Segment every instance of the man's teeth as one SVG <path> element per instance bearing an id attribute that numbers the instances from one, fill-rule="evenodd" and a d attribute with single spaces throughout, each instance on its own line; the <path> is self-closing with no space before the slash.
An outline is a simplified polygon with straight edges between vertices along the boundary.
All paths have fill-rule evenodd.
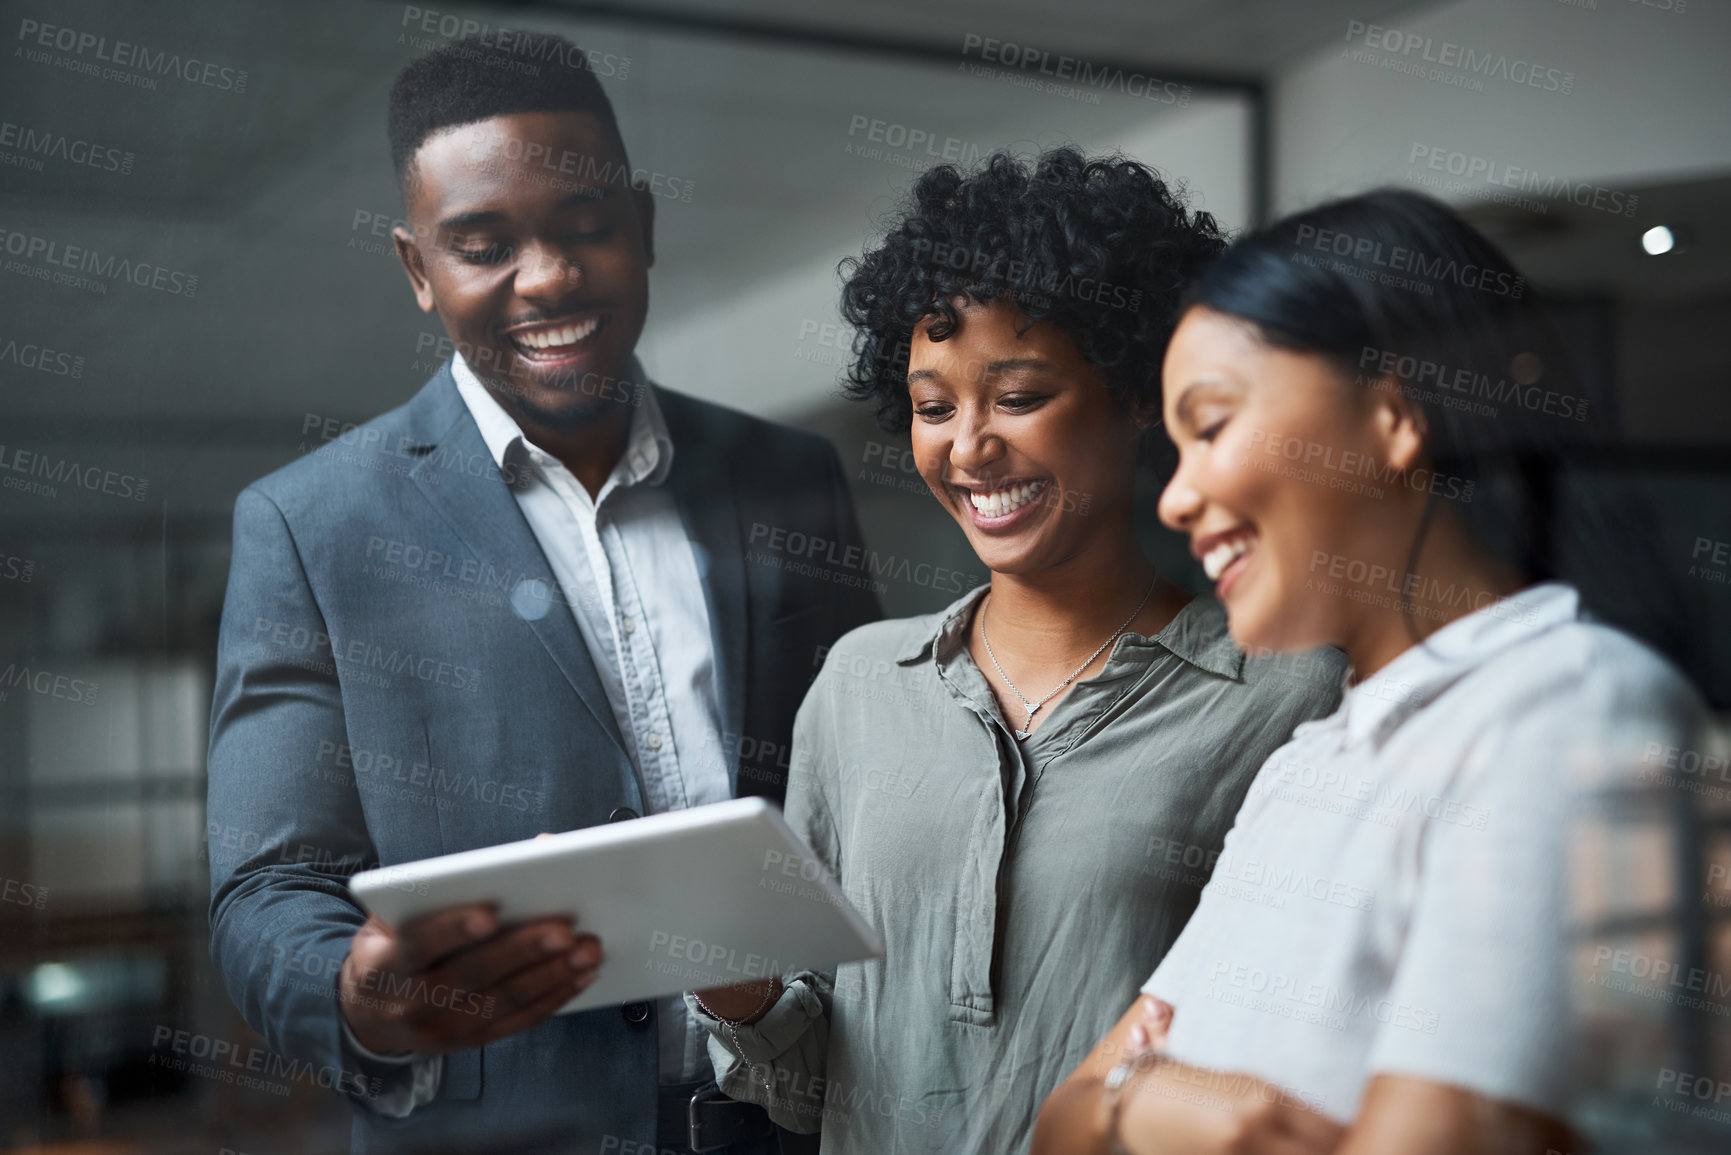
<path id="1" fill-rule="evenodd" d="M 1027 504 L 1043 489 L 1046 483 L 1042 480 L 1023 483 L 987 493 L 969 492 L 969 499 L 974 509 L 986 517 L 993 518 L 1005 516 Z"/>
<path id="2" fill-rule="evenodd" d="M 1254 538 L 1242 537 L 1220 543 L 1203 556 L 1202 562 L 1207 579 L 1215 582 L 1234 560 L 1253 549 Z"/>
<path id="3" fill-rule="evenodd" d="M 554 348 L 573 345 L 592 335 L 600 324 L 600 317 L 596 316 L 579 323 L 556 328 L 526 331 L 515 335 L 515 340 L 525 346 L 537 349 Z"/>

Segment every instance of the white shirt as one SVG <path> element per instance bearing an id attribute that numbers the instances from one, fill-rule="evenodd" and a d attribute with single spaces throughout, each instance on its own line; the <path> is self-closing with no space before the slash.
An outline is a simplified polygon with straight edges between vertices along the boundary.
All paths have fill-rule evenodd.
<path id="1" fill-rule="evenodd" d="M 725 761 L 710 620 L 695 556 L 672 493 L 664 484 L 675 452 L 652 389 L 640 389 L 620 461 L 594 498 L 557 458 L 533 445 L 458 355 L 452 365 L 458 389 L 502 471 L 508 456 L 525 455 L 532 469 L 513 492 L 575 617 L 640 780 L 648 812 L 655 813 L 728 800 L 732 790 Z M 682 997 L 663 999 L 660 1014 L 662 1082 L 687 1082 L 707 1070 L 707 1034 L 692 1022 Z M 634 361 L 631 379 L 645 379 Z"/>
<path id="2" fill-rule="evenodd" d="M 1699 716 L 1696 693 L 1673 668 L 1633 639 L 1583 618 L 1572 587 L 1544 583 L 1451 623 L 1349 691 L 1334 715 L 1300 725 L 1259 771 L 1191 921 L 1143 989 L 1176 1007 L 1167 1048 L 1180 1061 L 1211 1070 L 1252 1073 L 1341 1122 L 1353 1120 L 1370 1076 L 1383 1071 L 1451 1084 L 1567 1119 L 1575 1086 L 1575 995 L 1571 982 L 1581 875 L 1569 862 L 1589 826 L 1579 805 L 1599 791 L 1640 782 L 1653 745 L 1687 741 Z"/>
<path id="3" fill-rule="evenodd" d="M 650 814 L 722 801 L 733 796 L 725 759 L 710 621 L 698 564 L 672 493 L 664 485 L 675 452 L 653 391 L 640 388 L 621 459 L 594 498 L 556 457 L 532 444 L 458 354 L 451 362 L 456 385 L 503 477 L 517 479 L 512 492 L 543 552 L 561 592 L 550 612 L 568 604 L 602 683 Z M 661 1000 L 658 1017 L 661 1083 L 691 1082 L 708 1075 L 707 1034 L 695 1023 L 680 995 Z M 443 1059 L 418 1055 L 392 1061 L 414 1062 L 413 1088 L 404 1096 L 381 1095 L 376 1106 L 381 1114 L 404 1115 L 435 1097 Z M 381 1059 L 359 1046 L 343 1025 L 348 1041 L 363 1057 Z M 634 361 L 631 378 L 644 380 Z"/>

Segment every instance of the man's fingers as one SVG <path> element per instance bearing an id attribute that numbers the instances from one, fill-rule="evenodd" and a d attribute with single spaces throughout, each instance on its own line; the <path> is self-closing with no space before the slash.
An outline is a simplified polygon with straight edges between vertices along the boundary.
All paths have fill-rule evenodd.
<path id="1" fill-rule="evenodd" d="M 522 1009 L 533 1006 L 558 991 L 565 990 L 567 999 L 576 990 L 592 981 L 598 969 L 593 966 L 577 968 L 572 965 L 572 952 L 565 952 L 524 968 L 483 992 L 485 996 L 496 1000 L 495 1017 L 513 1014 Z"/>
<path id="2" fill-rule="evenodd" d="M 533 1027 L 548 1018 L 583 987 L 573 982 L 555 989 L 529 1005 L 495 1019 L 477 1035 L 462 1045 L 467 1047 L 480 1046 L 513 1035 Z"/>
<path id="3" fill-rule="evenodd" d="M 595 936 L 581 936 L 575 948 L 548 956 L 514 972 L 489 988 L 461 988 L 443 971 L 427 976 L 431 990 L 468 990 L 468 996 L 425 1018 L 417 1028 L 430 1045 L 418 1049 L 441 1052 L 477 1046 L 533 1026 L 593 982 L 602 956 Z M 514 1024 L 503 1031 L 499 1024 Z"/>
<path id="4" fill-rule="evenodd" d="M 498 931 L 497 913 L 490 904 L 473 904 L 443 909 L 413 920 L 397 930 L 395 934 L 400 963 L 398 969 L 406 972 L 427 970 L 443 958 L 487 939 Z"/>
<path id="5" fill-rule="evenodd" d="M 441 978 L 467 989 L 482 991 L 488 990 L 522 969 L 575 950 L 579 944 L 570 921 L 567 917 L 527 923 L 503 932 L 485 942 L 449 956 L 437 967 Z"/>

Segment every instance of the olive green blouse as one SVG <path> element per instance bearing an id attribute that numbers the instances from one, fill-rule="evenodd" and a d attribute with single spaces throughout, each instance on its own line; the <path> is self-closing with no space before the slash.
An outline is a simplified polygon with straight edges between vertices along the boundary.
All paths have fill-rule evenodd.
<path id="1" fill-rule="evenodd" d="M 867 625 L 834 646 L 797 717 L 786 818 L 835 873 L 849 898 L 887 944 L 881 959 L 841 966 L 833 976 L 795 971 L 783 996 L 762 1020 L 733 1032 L 688 1003 L 711 1034 L 710 1053 L 721 1088 L 735 1098 L 763 1103 L 782 1126 L 823 1133 L 822 1151 L 834 1155 L 1023 1152 L 1042 1101 L 1122 1015 L 1188 920 L 1256 770 L 1301 722 L 1330 713 L 1339 700 L 1345 664 L 1333 650 L 1294 658 L 1248 659 L 1232 644 L 1218 601 L 1196 597 L 1152 638 L 1130 633 L 1116 641 L 1101 672 L 1075 685 L 1025 744 L 1015 741 L 965 643 L 981 586 L 939 614 Z"/>

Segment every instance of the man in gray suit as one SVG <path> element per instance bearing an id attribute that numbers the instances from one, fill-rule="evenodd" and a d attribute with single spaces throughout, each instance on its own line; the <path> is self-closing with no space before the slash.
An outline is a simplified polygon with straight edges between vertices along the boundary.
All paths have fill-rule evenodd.
<path id="1" fill-rule="evenodd" d="M 656 187 L 631 171 L 609 102 L 583 52 L 557 37 L 519 37 L 509 45 L 459 42 L 409 64 L 392 89 L 389 137 L 408 213 L 394 240 L 420 309 L 438 314 L 458 352 L 412 400 L 245 489 L 236 503 L 233 558 L 218 655 L 209 767 L 212 955 L 243 1015 L 277 1050 L 326 1072 L 357 1101 L 353 1146 L 358 1150 L 774 1151 L 763 1116 L 699 1090 L 708 1070 L 704 1039 L 678 999 L 551 1017 L 605 965 L 605 946 L 566 919 L 503 927 L 490 906 L 451 909 L 394 929 L 364 916 L 345 886 L 354 871 L 751 794 L 781 800 L 794 714 L 824 646 L 879 613 L 840 466 L 826 442 L 649 384 L 632 354 L 646 316 Z"/>

